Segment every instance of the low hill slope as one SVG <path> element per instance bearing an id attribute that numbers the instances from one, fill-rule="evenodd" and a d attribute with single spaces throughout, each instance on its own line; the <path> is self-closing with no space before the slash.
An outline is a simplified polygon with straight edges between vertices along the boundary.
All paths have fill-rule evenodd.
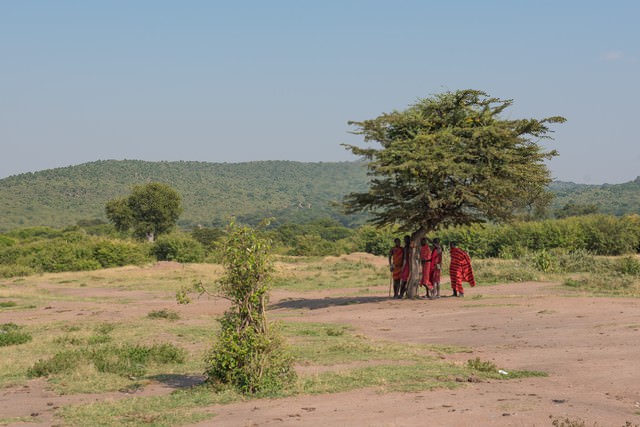
<path id="1" fill-rule="evenodd" d="M 107 160 L 13 176 L 0 180 L 0 197 L 3 207 L 0 217 L 0 230 L 39 225 L 58 227 L 76 224 L 79 219 L 105 219 L 104 205 L 110 199 L 127 195 L 133 185 L 155 181 L 169 184 L 182 195 L 184 212 L 180 220 L 181 225 L 203 224 L 207 226 L 225 224 L 231 216 L 254 223 L 271 215 L 279 222 L 331 217 L 338 219 L 346 224 L 357 219 L 343 217 L 332 202 L 341 200 L 344 195 L 352 191 L 361 191 L 367 188 L 366 168 L 359 162 L 321 163 L 306 163 L 286 161 L 266 161 L 230 164 L 199 162 L 151 162 L 131 160 Z"/>

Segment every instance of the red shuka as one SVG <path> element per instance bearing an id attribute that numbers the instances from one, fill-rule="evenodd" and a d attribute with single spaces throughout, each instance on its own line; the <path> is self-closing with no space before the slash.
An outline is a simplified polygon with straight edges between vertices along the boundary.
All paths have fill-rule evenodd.
<path id="1" fill-rule="evenodd" d="M 423 245 L 420 249 L 420 257 L 422 265 L 422 275 L 421 279 L 420 284 L 429 288 L 432 288 L 433 286 L 430 280 L 431 264 L 431 248 L 427 245 Z"/>
<path id="2" fill-rule="evenodd" d="M 463 292 L 462 282 L 468 282 L 472 287 L 476 285 L 469 255 L 464 251 L 456 247 L 450 249 L 451 260 L 450 267 L 450 276 L 452 289 L 461 292 Z"/>
<path id="3" fill-rule="evenodd" d="M 441 277 L 441 271 L 439 267 L 442 262 L 442 250 L 434 246 L 434 247 L 431 253 L 431 261 L 430 282 L 432 285 L 436 283 L 440 283 Z"/>
<path id="4" fill-rule="evenodd" d="M 391 256 L 393 268 L 393 280 L 400 280 L 402 275 L 403 259 L 403 248 L 399 247 L 393 247 L 391 250 Z"/>

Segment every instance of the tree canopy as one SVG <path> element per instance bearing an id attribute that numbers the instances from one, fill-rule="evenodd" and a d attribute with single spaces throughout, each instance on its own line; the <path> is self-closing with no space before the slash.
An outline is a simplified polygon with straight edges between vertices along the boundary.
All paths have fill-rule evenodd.
<path id="1" fill-rule="evenodd" d="M 105 207 L 107 217 L 119 231 L 126 231 L 132 228 L 137 237 L 145 237 L 152 241 L 160 234 L 168 232 L 174 227 L 182 211 L 180 195 L 173 189 L 165 184 L 155 182 L 142 185 L 134 186 L 130 195 L 126 197 L 110 200 Z"/>
<path id="2" fill-rule="evenodd" d="M 539 142 L 550 137 L 548 124 L 565 122 L 565 118 L 557 116 L 540 119 L 505 119 L 500 116 L 514 101 L 494 98 L 481 91 L 469 89 L 443 93 L 419 100 L 405 110 L 385 113 L 373 119 L 348 123 L 357 128 L 353 133 L 364 136 L 364 141 L 378 143 L 379 147 L 364 148 L 345 144 L 346 149 L 365 158 L 371 182 L 368 191 L 346 195 L 344 202 L 347 213 L 368 212 L 372 215 L 371 222 L 379 226 L 396 224 L 406 231 L 418 231 L 422 234 L 445 227 L 491 221 L 505 221 L 522 209 L 543 209 L 551 201 L 546 189 L 551 180 L 549 171 L 544 161 L 558 155 L 555 150 L 545 151 Z"/>

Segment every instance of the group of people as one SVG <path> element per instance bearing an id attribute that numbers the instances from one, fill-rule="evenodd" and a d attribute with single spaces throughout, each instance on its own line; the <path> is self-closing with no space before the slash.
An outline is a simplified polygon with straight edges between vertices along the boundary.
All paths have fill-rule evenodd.
<path id="1" fill-rule="evenodd" d="M 421 238 L 419 251 L 413 246 L 411 237 L 407 235 L 404 239 L 403 247 L 399 238 L 394 239 L 394 247 L 390 250 L 388 259 L 393 282 L 393 299 L 403 299 L 407 294 L 409 284 L 413 269 L 419 268 L 420 280 L 419 285 L 424 287 L 426 291 L 425 298 L 440 298 L 440 286 L 442 263 L 442 255 L 443 251 L 438 238 L 431 240 L 432 246 L 428 245 L 430 240 L 426 237 Z M 452 241 L 449 245 L 451 258 L 449 272 L 451 285 L 454 297 L 464 297 L 464 289 L 462 283 L 467 282 L 473 287 L 475 283 L 470 257 L 466 252 L 457 247 L 456 243 Z M 419 258 L 419 263 L 411 263 L 414 258 Z"/>

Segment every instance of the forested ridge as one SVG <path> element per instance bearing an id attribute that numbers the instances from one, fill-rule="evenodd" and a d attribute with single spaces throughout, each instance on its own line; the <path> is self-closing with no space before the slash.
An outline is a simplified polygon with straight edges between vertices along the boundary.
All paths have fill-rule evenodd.
<path id="1" fill-rule="evenodd" d="M 0 198 L 2 205 L 0 216 L 0 232 L 22 227 L 42 225 L 60 227 L 76 224 L 79 220 L 106 219 L 104 210 L 107 200 L 127 195 L 133 185 L 151 182 L 163 182 L 176 189 L 182 196 L 184 209 L 179 224 L 186 227 L 201 224 L 207 226 L 224 224 L 233 216 L 242 221 L 255 223 L 266 217 L 273 217 L 277 223 L 300 222 L 331 217 L 347 226 L 362 223 L 363 217 L 345 217 L 334 203 L 341 201 L 343 196 L 353 191 L 366 191 L 369 182 L 364 164 L 359 162 L 325 162 L 307 163 L 288 161 L 263 161 L 240 163 L 215 163 L 188 161 L 166 162 L 153 162 L 134 160 L 106 160 L 12 176 L 0 180 Z M 588 185 L 554 181 L 550 188 L 555 195 L 550 211 L 551 215 L 567 205 L 580 207 L 589 206 L 599 213 L 622 215 L 629 213 L 640 213 L 640 177 L 623 184 Z"/>
<path id="2" fill-rule="evenodd" d="M 278 222 L 302 222 L 320 218 L 333 217 L 347 226 L 360 219 L 343 216 L 334 202 L 340 201 L 345 193 L 357 190 L 361 191 L 367 188 L 366 168 L 359 162 L 309 163 L 286 161 L 264 161 L 241 163 L 215 163 L 188 161 L 166 162 L 152 162 L 133 160 L 107 160 L 17 175 L 0 180 L 0 197 L 3 206 L 0 218 L 0 231 L 22 227 L 42 225 L 59 227 L 76 224 L 78 220 L 105 219 L 105 205 L 108 200 L 126 195 L 133 185 L 154 182 L 167 183 L 181 194 L 184 211 L 178 224 L 185 226 L 200 224 L 207 226 L 224 224 L 234 215 L 238 220 L 254 223 L 266 217 L 273 217 Z"/>

